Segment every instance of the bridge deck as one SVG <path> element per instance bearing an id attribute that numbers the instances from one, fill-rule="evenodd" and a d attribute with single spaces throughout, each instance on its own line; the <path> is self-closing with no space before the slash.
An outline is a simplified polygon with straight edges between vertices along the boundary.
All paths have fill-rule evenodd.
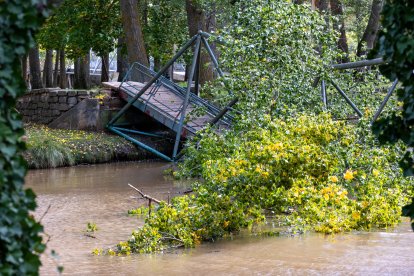
<path id="1" fill-rule="evenodd" d="M 183 107 L 184 95 L 172 87 L 169 87 L 163 83 L 159 83 L 148 88 L 145 93 L 132 105 L 169 128 L 177 132 L 179 128 L 179 120 Z M 214 112 L 209 112 L 212 106 L 206 106 L 202 103 L 206 102 L 192 93 L 188 106 L 186 109 L 186 117 L 181 134 L 182 137 L 191 137 L 198 131 L 202 129 L 215 117 Z M 129 102 L 144 86 L 144 83 L 128 81 L 129 82 L 107 82 L 103 83 L 104 86 L 119 91 L 121 98 Z M 218 130 L 229 127 L 229 123 L 224 119 L 217 123 Z"/>

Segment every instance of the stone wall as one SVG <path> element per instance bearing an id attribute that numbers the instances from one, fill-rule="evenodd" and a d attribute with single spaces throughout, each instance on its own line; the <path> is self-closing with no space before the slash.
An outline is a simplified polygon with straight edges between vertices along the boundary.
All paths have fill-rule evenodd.
<path id="1" fill-rule="evenodd" d="M 49 89 L 40 89 L 31 91 L 27 93 L 18 100 L 16 107 L 18 111 L 22 114 L 24 122 L 31 122 L 43 124 L 48 124 L 76 105 L 84 99 L 95 96 L 96 92 L 81 90 L 71 90 L 53 89 L 47 88 Z"/>
<path id="2" fill-rule="evenodd" d="M 52 128 L 77 129 L 103 131 L 106 125 L 127 102 L 121 99 L 116 91 L 105 89 L 101 89 L 98 91 L 74 90 L 65 90 L 58 88 L 48 88 L 35 90 L 28 92 L 17 101 L 17 110 L 22 114 L 24 122 L 28 122 L 47 125 Z M 151 131 L 155 129 L 164 129 L 161 125 L 144 113 L 134 108 L 127 111 L 116 123 L 128 123 L 134 125 L 144 131 Z"/>

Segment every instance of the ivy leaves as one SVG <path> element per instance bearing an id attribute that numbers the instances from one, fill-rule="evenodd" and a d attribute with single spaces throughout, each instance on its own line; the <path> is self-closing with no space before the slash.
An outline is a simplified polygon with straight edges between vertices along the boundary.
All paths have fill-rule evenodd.
<path id="1" fill-rule="evenodd" d="M 400 140 L 407 145 L 407 151 L 399 163 L 406 176 L 414 176 L 414 81 L 413 71 L 414 67 L 414 3 L 409 0 L 396 1 L 388 0 L 384 4 L 382 22 L 383 28 L 380 32 L 377 46 L 371 55 L 382 55 L 384 59 L 387 63 L 380 67 L 381 72 L 391 80 L 398 79 L 402 85 L 397 91 L 398 98 L 402 107 L 389 116 L 378 121 L 373 126 L 373 131 L 379 138 L 382 143 L 395 143 Z M 402 214 L 411 218 L 413 231 L 414 229 L 414 199 L 411 204 L 403 207 Z"/>
<path id="2" fill-rule="evenodd" d="M 402 1 L 386 1 L 383 10 L 383 29 L 379 34 L 379 42 L 373 54 L 382 55 L 387 63 L 380 67 L 381 72 L 391 80 L 398 79 L 403 86 L 397 91 L 398 99 L 402 104 L 402 108 L 386 118 L 375 123 L 373 129 L 383 143 L 388 142 L 394 143 L 399 140 L 403 141 L 411 149 L 414 145 L 414 78 L 413 74 L 414 64 L 414 2 L 407 0 Z M 414 153 L 409 149 L 404 156 L 400 163 L 406 176 L 414 176 Z"/>
<path id="3" fill-rule="evenodd" d="M 236 93 L 240 100 L 238 106 L 252 121 L 260 120 L 263 114 L 279 114 L 288 107 L 290 115 L 297 110 L 314 109 L 320 107 L 319 92 L 311 85 L 317 77 L 328 74 L 326 69 L 336 55 L 335 38 L 333 33 L 325 31 L 326 22 L 318 13 L 309 9 L 303 5 L 296 5 L 282 1 L 273 1 L 256 0 L 247 2 L 241 1 L 235 4 L 231 25 L 221 33 L 229 43 L 223 50 L 220 57 L 224 68 L 229 74 L 225 81 L 226 88 Z"/>
<path id="4" fill-rule="evenodd" d="M 34 209 L 36 205 L 34 200 L 35 196 L 32 191 L 23 189 L 24 178 L 26 171 L 25 164 L 20 154 L 25 147 L 21 139 L 23 132 L 20 118 L 14 108 L 17 97 L 24 93 L 25 86 L 21 77 L 20 58 L 34 44 L 33 35 L 40 27 L 49 10 L 44 0 L 34 0 L 30 1 L 20 0 L 11 0 L 6 2 L 2 1 L 0 7 L 0 142 L 0 268 L 0 275 L 37 275 L 40 264 L 39 255 L 44 249 L 39 234 L 42 230 L 42 226 L 29 215 L 29 211 Z"/>

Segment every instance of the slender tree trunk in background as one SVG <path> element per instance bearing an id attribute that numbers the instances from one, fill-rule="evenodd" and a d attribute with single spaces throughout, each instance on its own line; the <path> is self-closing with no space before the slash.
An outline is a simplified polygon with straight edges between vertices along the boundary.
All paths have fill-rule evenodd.
<path id="1" fill-rule="evenodd" d="M 60 51 L 58 50 L 56 50 L 55 60 L 53 76 L 53 87 L 58 87 L 58 75 L 59 63 Z"/>
<path id="2" fill-rule="evenodd" d="M 311 0 L 311 6 L 312 10 L 316 10 L 317 6 L 317 0 Z"/>
<path id="3" fill-rule="evenodd" d="M 158 58 L 154 58 L 154 71 L 157 72 L 160 70 L 162 65 L 161 66 L 161 62 L 160 58 L 156 57 Z"/>
<path id="4" fill-rule="evenodd" d="M 73 87 L 76 89 L 89 89 L 90 87 L 90 55 L 88 54 L 84 56 L 76 59 L 74 63 L 74 82 Z"/>
<path id="5" fill-rule="evenodd" d="M 43 72 L 43 80 L 45 87 L 52 87 L 53 85 L 53 50 L 46 50 L 46 54 Z"/>
<path id="6" fill-rule="evenodd" d="M 322 12 L 326 13 L 328 10 L 329 5 L 328 4 L 328 0 L 318 0 L 320 1 L 316 2 L 316 8 L 321 12 Z"/>
<path id="7" fill-rule="evenodd" d="M 125 49 L 125 43 L 123 38 L 121 37 L 119 38 L 118 39 L 117 58 L 117 64 L 118 80 L 119 82 L 123 81 L 124 78 L 126 73 L 127 73 L 129 67 L 128 62 L 128 60 Z"/>
<path id="8" fill-rule="evenodd" d="M 337 44 L 339 49 L 343 52 L 344 52 L 346 56 L 342 58 L 342 62 L 346 62 L 349 61 L 348 54 L 349 56 L 349 51 L 346 34 L 345 22 L 343 12 L 343 6 L 341 2 L 341 0 L 330 0 L 332 15 L 337 17 L 339 21 L 336 23 L 334 23 L 334 29 L 340 32 L 340 37 Z"/>
<path id="9" fill-rule="evenodd" d="M 138 9 L 137 0 L 120 0 L 122 22 L 125 35 L 125 41 L 127 46 L 128 58 L 129 62 L 131 65 L 135 62 L 138 62 L 146 66 L 149 66 L 148 58 L 145 47 L 141 24 L 140 19 L 138 15 Z M 146 80 L 145 76 L 134 70 L 134 71 L 131 77 L 136 81 L 145 82 Z"/>
<path id="10" fill-rule="evenodd" d="M 211 14 L 206 14 L 202 9 L 199 4 L 197 4 L 196 0 L 186 0 L 187 19 L 190 37 L 192 37 L 197 34 L 200 29 L 206 32 L 212 32 L 215 28 L 215 11 L 211 11 Z M 212 81 L 214 77 L 213 72 L 213 66 L 209 56 L 207 52 L 204 49 L 201 54 L 200 62 L 200 66 L 199 79 L 201 86 L 208 81 Z M 186 75 L 188 75 L 188 70 L 186 70 Z"/>
<path id="11" fill-rule="evenodd" d="M 105 53 L 101 58 L 102 62 L 101 73 L 101 82 L 108 82 L 109 80 L 109 53 Z"/>
<path id="12" fill-rule="evenodd" d="M 318 9 L 320 13 L 324 15 L 324 17 L 328 30 L 329 28 L 329 16 L 328 12 L 329 6 L 328 1 L 330 0 L 320 0 L 315 3 L 316 8 Z"/>
<path id="13" fill-rule="evenodd" d="M 62 89 L 66 89 L 67 85 L 66 70 L 66 69 L 65 50 L 60 50 L 59 56 L 60 66 L 59 65 L 60 69 L 59 76 L 60 76 L 59 81 L 59 87 Z"/>
<path id="14" fill-rule="evenodd" d="M 22 73 L 23 81 L 24 79 L 26 86 L 27 84 L 27 71 L 28 67 L 27 65 L 28 55 L 23 55 L 25 56 L 22 56 L 21 61 L 22 69 Z"/>
<path id="15" fill-rule="evenodd" d="M 373 0 L 369 20 L 366 28 L 361 40 L 359 41 L 357 49 L 357 56 L 361 56 L 366 54 L 368 50 L 372 50 L 375 45 L 377 35 L 380 25 L 380 15 L 382 10 L 383 4 L 383 0 Z M 365 49 L 364 49 L 364 44 L 366 47 L 366 50 Z"/>
<path id="16" fill-rule="evenodd" d="M 40 64 L 39 53 L 39 49 L 37 45 L 36 46 L 29 50 L 29 57 L 30 77 L 31 89 L 38 89 L 43 88 L 43 84 L 42 81 Z"/>
<path id="17" fill-rule="evenodd" d="M 73 87 L 75 89 L 82 89 L 81 85 L 80 76 L 81 58 L 76 58 L 74 61 L 74 70 Z"/>

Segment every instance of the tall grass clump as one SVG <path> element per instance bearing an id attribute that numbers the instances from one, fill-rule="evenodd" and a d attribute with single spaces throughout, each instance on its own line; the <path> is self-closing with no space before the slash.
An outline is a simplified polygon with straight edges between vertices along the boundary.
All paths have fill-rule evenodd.
<path id="1" fill-rule="evenodd" d="M 27 139 L 27 149 L 24 153 L 24 157 L 28 163 L 29 168 L 52 168 L 64 166 L 69 166 L 77 164 L 91 164 L 108 162 L 114 160 L 131 160 L 144 157 L 144 153 L 123 138 L 103 133 L 60 129 L 51 129 L 45 126 L 37 125 L 28 125 L 25 127 Z"/>
<path id="2" fill-rule="evenodd" d="M 29 144 L 29 147 L 27 151 L 30 158 L 27 158 L 28 163 L 29 167 L 34 168 L 53 168 L 63 166 L 69 166 L 75 164 L 75 159 L 71 151 L 69 151 L 62 145 L 49 138 L 43 141 L 36 140 Z"/>

